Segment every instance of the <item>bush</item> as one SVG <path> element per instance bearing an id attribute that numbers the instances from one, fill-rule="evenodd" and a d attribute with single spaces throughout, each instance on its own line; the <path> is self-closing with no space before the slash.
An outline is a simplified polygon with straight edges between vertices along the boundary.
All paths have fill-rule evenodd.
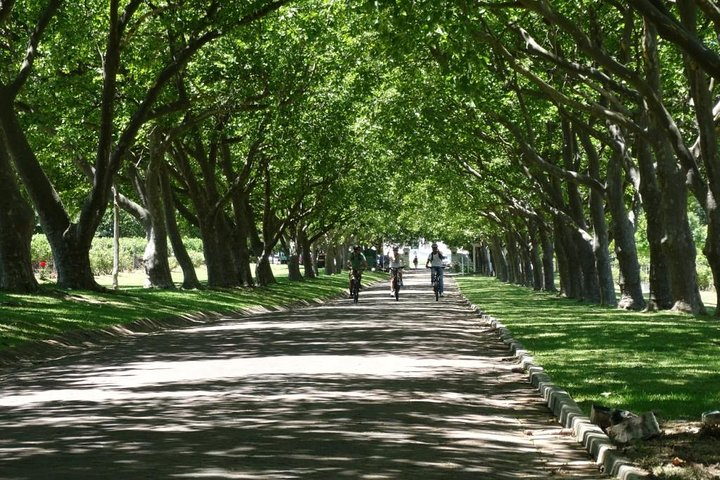
<path id="1" fill-rule="evenodd" d="M 90 252 L 90 262 L 92 270 L 95 275 L 112 274 L 113 262 L 113 239 L 106 237 L 95 237 Z M 141 267 L 146 241 L 143 237 L 124 237 L 120 239 L 119 271 L 131 271 Z M 53 259 L 50 247 L 45 234 L 35 234 L 32 239 L 31 248 L 33 262 L 36 267 L 40 261 L 46 261 L 48 270 L 52 268 Z M 198 267 L 204 264 L 204 257 L 201 240 L 196 238 L 184 239 L 183 240 L 194 266 Z M 171 269 L 178 265 L 174 257 L 170 257 Z"/>
<path id="2" fill-rule="evenodd" d="M 36 234 L 32 236 L 31 245 L 31 256 L 34 266 L 36 266 L 42 261 L 47 262 L 47 268 L 51 268 L 53 261 L 53 256 L 49 244 L 45 235 L 40 234 Z"/>
<path id="3" fill-rule="evenodd" d="M 696 273 L 697 271 L 697 280 L 699 289 L 705 291 L 712 290 L 714 286 L 713 283 L 713 277 L 711 269 L 708 264 L 707 259 L 702 255 L 698 255 L 697 260 Z"/>

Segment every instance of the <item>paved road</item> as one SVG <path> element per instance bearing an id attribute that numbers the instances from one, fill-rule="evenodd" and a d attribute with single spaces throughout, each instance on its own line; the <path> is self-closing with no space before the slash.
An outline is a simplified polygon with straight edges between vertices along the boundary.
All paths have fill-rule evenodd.
<path id="1" fill-rule="evenodd" d="M 425 273 L 408 276 L 399 303 L 390 297 L 386 283 L 364 289 L 356 306 L 347 298 L 321 305 L 224 321 L 203 326 L 130 337 L 102 349 L 4 373 L 0 381 L 0 479 L 83 479 L 88 478 L 155 479 L 169 478 L 214 479 L 490 479 L 605 478 L 573 438 L 565 436 L 523 374 L 513 372 L 505 347 L 483 328 L 458 295 L 453 281 L 449 278 L 445 298 L 435 303 Z"/>

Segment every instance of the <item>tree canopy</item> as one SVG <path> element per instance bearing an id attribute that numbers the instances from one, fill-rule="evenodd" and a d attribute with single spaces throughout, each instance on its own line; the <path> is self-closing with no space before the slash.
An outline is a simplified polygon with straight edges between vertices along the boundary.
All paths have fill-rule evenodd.
<path id="1" fill-rule="evenodd" d="M 37 223 L 49 241 L 61 288 L 97 288 L 87 256 L 92 238 L 101 232 L 113 199 L 137 220 L 149 243 L 144 258 L 150 287 L 174 288 L 166 261 L 170 249 L 183 266 L 188 287 L 198 286 L 183 255 L 183 233 L 201 236 L 211 288 L 273 282 L 268 259 L 279 249 L 304 260 L 306 277 L 314 275 L 314 254 L 324 250 L 328 272 L 344 268 L 343 256 L 351 242 L 381 248 L 385 242 L 415 244 L 421 239 L 442 239 L 451 246 L 469 248 L 477 270 L 539 289 L 556 290 L 556 266 L 561 290 L 566 296 L 626 308 L 670 308 L 697 313 L 704 312 L 697 279 L 698 249 L 720 288 L 720 169 L 716 133 L 720 55 L 716 48 L 720 14 L 712 3 L 689 0 L 646 2 L 532 0 L 351 2 L 337 0 L 173 1 L 117 0 L 74 3 L 57 0 L 18 0 L 0 5 L 0 177 L 7 193 L 0 203 L 0 289 L 31 291 L 37 288 L 29 244 Z M 640 262 L 650 264 L 650 278 L 641 278 Z M 649 283 L 650 300 L 643 298 L 643 283 Z"/>

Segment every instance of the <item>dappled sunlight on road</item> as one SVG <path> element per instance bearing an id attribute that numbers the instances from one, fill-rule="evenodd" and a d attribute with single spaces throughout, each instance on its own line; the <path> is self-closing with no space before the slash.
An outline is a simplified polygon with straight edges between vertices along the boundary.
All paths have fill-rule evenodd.
<path id="1" fill-rule="evenodd" d="M 0 382 L 0 478 L 211 478 L 222 479 L 353 478 L 442 479 L 602 478 L 579 445 L 563 435 L 536 392 L 525 383 L 523 375 L 513 372 L 505 347 L 484 330 L 448 285 L 448 296 L 437 303 L 417 277 L 417 286 L 404 290 L 399 303 L 389 297 L 386 284 L 364 288 L 357 306 L 345 299 L 323 305 L 141 336 L 94 351 L 7 373 Z"/>

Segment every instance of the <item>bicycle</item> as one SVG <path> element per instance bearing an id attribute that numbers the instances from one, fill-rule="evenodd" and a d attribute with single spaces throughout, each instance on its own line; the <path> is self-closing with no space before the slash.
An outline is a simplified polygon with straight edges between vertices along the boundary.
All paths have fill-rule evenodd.
<path id="1" fill-rule="evenodd" d="M 403 266 L 394 268 L 390 268 L 391 276 L 392 274 L 391 281 L 391 287 L 393 291 L 396 302 L 399 300 L 399 290 L 402 285 L 401 280 L 401 270 L 405 267 Z"/>
<path id="2" fill-rule="evenodd" d="M 426 267 L 431 269 L 431 282 L 436 302 L 439 300 L 440 293 L 440 289 L 439 285 L 440 283 L 439 278 L 440 276 L 436 268 L 430 267 Z M 443 269 L 446 267 L 442 267 Z"/>
<path id="3" fill-rule="evenodd" d="M 361 272 L 357 270 L 353 269 L 351 273 L 350 290 L 351 296 L 354 303 L 358 303 L 361 277 Z"/>

